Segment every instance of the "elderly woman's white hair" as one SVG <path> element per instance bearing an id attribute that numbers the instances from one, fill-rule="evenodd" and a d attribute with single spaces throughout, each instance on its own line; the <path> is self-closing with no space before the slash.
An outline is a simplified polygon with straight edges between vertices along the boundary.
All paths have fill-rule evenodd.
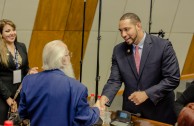
<path id="1" fill-rule="evenodd" d="M 43 50 L 42 61 L 43 59 L 43 67 L 41 67 L 45 70 L 58 69 L 63 69 L 64 64 L 62 62 L 63 59 L 68 50 L 66 45 L 62 42 L 64 41 L 59 40 L 55 40 L 53 41 L 52 41 L 46 44 Z"/>

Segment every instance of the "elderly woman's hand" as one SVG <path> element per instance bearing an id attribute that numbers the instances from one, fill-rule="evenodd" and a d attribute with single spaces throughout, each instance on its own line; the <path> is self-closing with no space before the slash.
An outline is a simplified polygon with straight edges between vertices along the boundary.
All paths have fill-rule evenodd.
<path id="1" fill-rule="evenodd" d="M 17 104 L 15 100 L 14 100 L 11 105 L 11 112 L 16 112 L 17 110 Z"/>
<path id="2" fill-rule="evenodd" d="M 16 112 L 17 110 L 17 104 L 15 100 L 13 100 L 10 96 L 6 101 L 9 106 L 10 106 L 11 110 L 11 112 Z"/>
<path id="3" fill-rule="evenodd" d="M 29 68 L 28 74 L 34 74 L 38 73 L 38 67 L 34 67 L 30 69 Z"/>

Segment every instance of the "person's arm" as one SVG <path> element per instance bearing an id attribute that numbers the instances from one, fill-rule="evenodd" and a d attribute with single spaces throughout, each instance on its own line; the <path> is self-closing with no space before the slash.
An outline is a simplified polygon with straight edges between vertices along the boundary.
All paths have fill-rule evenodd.
<path id="1" fill-rule="evenodd" d="M 38 67 L 32 67 L 34 68 L 30 68 L 28 72 L 28 74 L 34 74 L 38 73 Z"/>
<path id="2" fill-rule="evenodd" d="M 174 50 L 171 43 L 169 42 L 168 41 L 164 48 L 163 52 L 163 56 L 161 60 L 162 63 L 161 68 L 162 74 L 161 78 L 162 78 L 160 82 L 157 84 L 146 90 L 145 91 L 148 96 L 153 102 L 155 104 L 156 104 L 167 94 L 173 91 L 179 84 L 180 78 L 180 74 L 178 61 Z"/>
<path id="3" fill-rule="evenodd" d="M 13 99 L 10 97 L 7 99 L 6 100 L 7 104 L 10 106 L 11 110 L 11 112 L 16 112 L 17 110 L 17 102 Z"/>
<path id="4" fill-rule="evenodd" d="M 134 102 L 135 105 L 139 105 L 148 99 L 148 97 L 145 91 L 136 91 L 132 93 L 128 98 L 130 100 L 133 102 Z"/>
<path id="5" fill-rule="evenodd" d="M 99 102 L 94 105 L 96 107 L 90 107 L 87 101 L 87 90 L 85 87 L 81 94 L 79 98 L 79 100 L 76 106 L 76 112 L 75 117 L 73 122 L 73 126 L 74 125 L 90 126 L 96 123 L 99 119 L 100 114 L 99 107 Z M 81 87 L 80 90 L 82 90 Z"/>
<path id="6" fill-rule="evenodd" d="M 7 100 L 11 95 L 11 91 L 7 89 L 7 88 L 4 84 L 0 78 L 0 96 L 5 100 Z"/>
<path id="7" fill-rule="evenodd" d="M 109 106 L 110 106 L 115 96 L 119 90 L 122 84 L 122 79 L 120 78 L 122 78 L 120 73 L 117 61 L 117 57 L 116 56 L 117 52 L 117 48 L 115 47 L 113 52 L 112 59 L 112 63 L 110 76 L 108 80 L 103 89 L 101 96 L 102 96 L 100 102 L 101 100 L 101 104 L 107 103 L 108 101 Z"/>
<path id="8" fill-rule="evenodd" d="M 19 111 L 20 118 L 23 120 L 24 119 L 28 119 L 28 117 L 29 119 L 26 105 L 25 92 L 25 91 L 27 83 L 24 78 L 22 85 L 22 87 L 20 93 L 20 99 L 18 111 Z"/>
<path id="9" fill-rule="evenodd" d="M 23 53 L 24 53 L 26 57 L 25 56 L 26 62 L 26 64 L 24 64 L 24 69 L 23 67 L 24 71 L 24 76 L 27 74 L 33 74 L 38 73 L 38 67 L 36 67 L 30 68 L 29 65 L 28 56 L 26 47 L 24 43 L 21 43 L 21 47 L 23 51 Z"/>
<path id="10" fill-rule="evenodd" d="M 21 69 L 22 69 L 22 73 L 23 77 L 26 76 L 30 68 L 29 69 L 29 64 L 27 50 L 25 44 L 20 42 L 16 42 L 17 47 L 18 45 L 18 50 L 22 51 L 21 52 L 22 59 L 24 64 L 22 64 Z"/>
<path id="11" fill-rule="evenodd" d="M 105 110 L 106 108 L 107 102 L 108 104 L 110 100 L 108 99 L 109 98 L 104 95 L 102 95 L 99 102 L 100 104 L 100 110 Z"/>

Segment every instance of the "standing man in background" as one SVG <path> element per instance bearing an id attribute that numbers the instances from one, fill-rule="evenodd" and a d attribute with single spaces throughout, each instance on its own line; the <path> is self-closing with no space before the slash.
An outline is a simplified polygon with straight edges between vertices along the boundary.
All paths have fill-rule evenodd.
<path id="1" fill-rule="evenodd" d="M 167 40 L 154 36 L 148 34 L 143 31 L 141 21 L 137 15 L 133 13 L 125 13 L 120 19 L 119 26 L 119 30 L 122 37 L 125 41 L 115 46 L 112 57 L 112 62 L 111 73 L 109 78 L 106 84 L 103 89 L 101 100 L 100 98 L 101 107 L 105 107 L 107 103 L 111 104 L 115 96 L 123 83 L 125 84 L 125 88 L 123 94 L 123 109 L 132 113 L 140 113 L 141 117 L 150 119 L 166 123 L 173 124 L 177 121 L 173 109 L 173 105 L 175 97 L 173 90 L 179 85 L 180 77 L 179 65 L 177 59 L 176 55 L 171 43 Z"/>

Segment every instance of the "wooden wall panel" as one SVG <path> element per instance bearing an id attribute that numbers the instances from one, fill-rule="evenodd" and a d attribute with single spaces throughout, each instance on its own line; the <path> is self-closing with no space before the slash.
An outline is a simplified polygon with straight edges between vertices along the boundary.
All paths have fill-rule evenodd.
<path id="1" fill-rule="evenodd" d="M 182 81 L 184 79 L 194 79 L 194 36 L 193 36 L 190 46 L 188 52 L 185 62 L 182 72 L 181 77 Z"/>
<path id="2" fill-rule="evenodd" d="M 83 18 L 84 0 L 40 0 L 34 26 L 32 33 L 31 41 L 29 47 L 29 59 L 30 67 L 38 66 L 40 69 L 42 66 L 42 50 L 45 44 L 50 41 L 57 39 L 64 40 L 64 41 L 67 45 L 69 49 L 69 50 L 73 52 L 73 56 L 71 60 L 73 65 L 75 74 L 77 79 L 79 79 L 81 54 L 82 32 Z M 89 32 L 91 28 L 98 0 L 87 0 L 86 6 L 85 25 L 84 47 L 84 51 L 85 53 L 85 48 L 87 44 L 87 41 L 89 36 Z"/>
<path id="3" fill-rule="evenodd" d="M 71 59 L 72 64 L 75 72 L 75 74 L 78 80 L 79 78 L 80 72 L 80 68 L 81 54 L 82 36 L 82 32 L 80 31 L 65 31 L 64 39 L 63 39 L 65 43 L 66 43 L 69 48 L 69 49 L 73 54 L 72 58 Z M 85 53 L 86 44 L 87 46 L 87 41 L 89 33 L 90 32 L 85 32 L 85 37 L 83 38 L 86 38 L 84 44 L 84 51 Z"/>
<path id="4" fill-rule="evenodd" d="M 62 40 L 61 38 L 63 37 L 64 33 L 65 32 L 59 31 L 33 31 L 30 45 L 28 46 L 30 47 L 28 51 L 30 52 L 28 53 L 29 59 L 29 64 L 31 67 L 36 66 L 38 66 L 40 69 L 41 71 L 42 63 L 42 51 L 44 47 L 44 45 L 48 42 L 53 40 L 56 39 Z"/>
<path id="5" fill-rule="evenodd" d="M 83 1 L 85 0 L 72 0 L 72 5 L 70 9 L 70 11 L 67 22 L 66 30 L 77 30 L 81 31 L 82 30 L 83 22 L 83 9 L 84 3 Z M 89 31 L 91 28 L 93 21 L 94 16 L 96 9 L 96 5 L 97 7 L 98 0 L 87 0 L 85 12 L 86 12 L 85 15 L 85 31 Z"/>
<path id="6" fill-rule="evenodd" d="M 65 28 L 71 5 L 72 0 L 40 0 L 39 3 L 38 9 L 35 22 L 34 29 L 35 30 L 65 30 Z"/>

